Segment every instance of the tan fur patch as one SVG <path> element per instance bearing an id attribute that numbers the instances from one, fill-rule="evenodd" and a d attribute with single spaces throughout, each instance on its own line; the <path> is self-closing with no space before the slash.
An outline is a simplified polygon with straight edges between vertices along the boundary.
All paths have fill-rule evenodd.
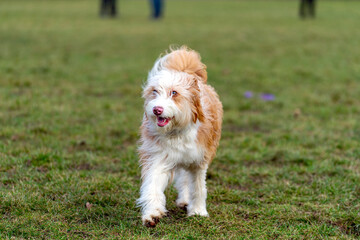
<path id="1" fill-rule="evenodd" d="M 208 85 L 203 85 L 203 99 L 202 97 L 203 102 L 204 120 L 200 126 L 198 130 L 198 135 L 197 139 L 199 144 L 205 147 L 206 151 L 205 152 L 205 159 L 204 159 L 207 164 L 210 164 L 212 160 L 215 156 L 217 147 L 218 147 L 221 134 L 222 117 L 223 115 L 222 105 L 216 93 L 212 87 Z"/>
<path id="2" fill-rule="evenodd" d="M 207 82 L 207 78 L 206 65 L 201 62 L 201 58 L 199 54 L 195 51 L 190 49 L 185 46 L 182 46 L 182 47 L 176 50 L 171 50 L 171 51 L 168 56 L 164 65 L 165 68 L 171 69 L 176 71 L 185 72 L 189 74 L 194 75 L 198 77 L 205 83 Z"/>
<path id="3" fill-rule="evenodd" d="M 204 122 L 204 115 L 201 104 L 200 97 L 200 92 L 197 79 L 195 80 L 192 85 L 192 87 L 190 90 L 192 94 L 192 109 L 193 117 L 192 119 L 195 124 L 198 119 L 200 122 Z"/>

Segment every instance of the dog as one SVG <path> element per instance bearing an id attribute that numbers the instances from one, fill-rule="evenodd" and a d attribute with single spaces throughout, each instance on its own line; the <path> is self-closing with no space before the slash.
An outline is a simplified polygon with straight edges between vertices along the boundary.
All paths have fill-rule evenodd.
<path id="1" fill-rule="evenodd" d="M 154 228 L 161 218 L 166 215 L 167 211 L 165 207 L 166 201 L 164 191 L 168 184 L 174 180 L 178 195 L 176 202 L 177 206 L 187 210 L 187 215 L 209 216 L 206 207 L 207 190 L 206 185 L 206 172 L 209 165 L 215 156 L 221 135 L 221 131 L 223 111 L 222 105 L 217 94 L 213 88 L 207 84 L 207 75 L 206 66 L 201 61 L 200 55 L 195 51 L 183 46 L 177 49 L 172 49 L 157 60 L 148 75 L 147 81 L 143 89 L 144 107 L 144 114 L 142 124 L 140 128 L 141 134 L 138 151 L 140 160 L 142 183 L 140 190 L 140 197 L 137 201 L 137 205 L 141 208 L 143 225 Z"/>

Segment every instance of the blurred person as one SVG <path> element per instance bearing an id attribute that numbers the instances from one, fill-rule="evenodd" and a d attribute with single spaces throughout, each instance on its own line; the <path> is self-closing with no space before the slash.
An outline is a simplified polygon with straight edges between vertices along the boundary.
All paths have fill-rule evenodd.
<path id="1" fill-rule="evenodd" d="M 103 17 L 107 17 L 107 16 L 111 17 L 115 17 L 117 14 L 116 4 L 116 0 L 101 0 L 100 7 L 100 16 Z"/>
<path id="2" fill-rule="evenodd" d="M 163 0 L 150 0 L 152 8 L 152 16 L 150 16 L 154 19 L 158 19 L 162 17 L 163 11 L 162 12 L 163 6 Z"/>
<path id="3" fill-rule="evenodd" d="M 305 18 L 310 17 L 315 18 L 315 8 L 316 0 L 300 0 L 300 9 L 299 13 L 300 17 L 304 19 Z"/>

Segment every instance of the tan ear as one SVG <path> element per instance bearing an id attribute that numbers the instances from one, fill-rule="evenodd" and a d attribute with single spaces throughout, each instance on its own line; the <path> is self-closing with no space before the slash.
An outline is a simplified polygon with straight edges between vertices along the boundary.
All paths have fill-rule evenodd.
<path id="1" fill-rule="evenodd" d="M 207 76 L 206 65 L 201 62 L 201 58 L 199 54 L 196 51 L 192 50 L 185 46 L 182 46 L 182 47 L 176 50 L 170 50 L 172 51 L 168 54 L 165 64 L 164 62 L 164 67 L 174 70 L 188 73 L 197 76 L 202 82 L 206 83 L 207 81 Z"/>
<path id="2" fill-rule="evenodd" d="M 192 119 L 195 124 L 198 119 L 201 122 L 203 122 L 205 118 L 204 115 L 200 100 L 200 93 L 197 80 L 195 78 L 191 88 L 192 98 Z"/>

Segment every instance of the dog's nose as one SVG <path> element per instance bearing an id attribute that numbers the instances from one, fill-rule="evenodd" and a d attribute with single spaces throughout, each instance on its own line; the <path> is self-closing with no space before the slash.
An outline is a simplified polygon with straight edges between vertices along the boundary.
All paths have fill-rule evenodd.
<path id="1" fill-rule="evenodd" d="M 153 113 L 156 115 L 161 115 L 162 114 L 164 110 L 163 107 L 157 106 L 156 105 L 153 109 Z"/>

